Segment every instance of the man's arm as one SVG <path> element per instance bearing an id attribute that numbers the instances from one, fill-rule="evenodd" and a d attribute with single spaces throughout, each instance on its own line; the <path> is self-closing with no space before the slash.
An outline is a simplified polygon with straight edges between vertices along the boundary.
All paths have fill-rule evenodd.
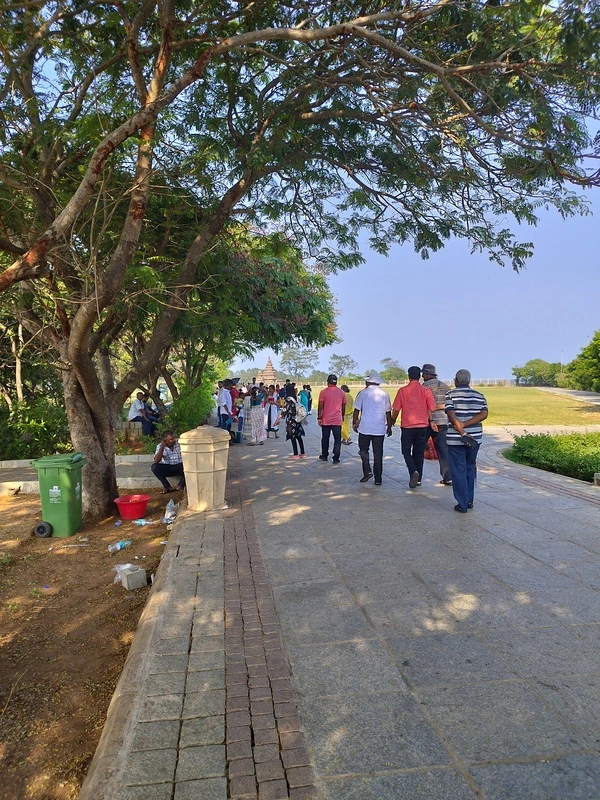
<path id="1" fill-rule="evenodd" d="M 163 457 L 163 453 L 165 445 L 165 443 L 161 442 L 158 447 L 158 448 L 154 457 L 154 463 L 160 463 Z"/>
<path id="2" fill-rule="evenodd" d="M 355 407 L 353 411 L 352 427 L 355 432 L 358 432 L 358 427 L 360 415 L 360 411 L 359 409 Z"/>
<path id="3" fill-rule="evenodd" d="M 317 417 L 317 421 L 320 426 L 322 426 L 322 419 L 323 407 L 324 405 L 322 400 L 319 400 L 318 405 Z"/>
<path id="4" fill-rule="evenodd" d="M 400 411 L 402 407 L 402 399 L 401 390 L 398 390 L 392 405 L 391 417 L 392 425 L 394 425 L 396 421 Z"/>
<path id="5" fill-rule="evenodd" d="M 465 428 L 476 425 L 486 419 L 488 415 L 487 409 L 482 411 L 462 423 L 457 418 L 455 412 L 449 409 L 446 411 L 451 425 L 461 436 L 465 434 Z"/>
<path id="6" fill-rule="evenodd" d="M 392 412 L 390 411 L 386 411 L 386 418 L 387 430 L 386 432 L 388 437 L 392 435 Z"/>

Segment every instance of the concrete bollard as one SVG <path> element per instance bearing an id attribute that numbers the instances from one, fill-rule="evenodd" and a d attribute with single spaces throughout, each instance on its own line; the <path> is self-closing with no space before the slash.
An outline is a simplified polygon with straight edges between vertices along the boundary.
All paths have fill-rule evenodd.
<path id="1" fill-rule="evenodd" d="M 188 504 L 189 510 L 202 511 L 223 507 L 225 500 L 225 489 L 230 436 L 227 431 L 207 426 L 201 426 L 193 430 L 186 432 L 179 437 L 185 476 Z"/>
<path id="2" fill-rule="evenodd" d="M 594 473 L 594 477 L 593 484 L 595 486 L 600 486 L 600 473 Z"/>

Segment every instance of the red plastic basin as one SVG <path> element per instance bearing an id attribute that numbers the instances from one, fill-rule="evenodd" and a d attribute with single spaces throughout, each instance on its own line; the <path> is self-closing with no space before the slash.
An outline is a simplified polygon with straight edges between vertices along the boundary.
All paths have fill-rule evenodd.
<path id="1" fill-rule="evenodd" d="M 128 495 L 116 498 L 114 502 L 116 503 L 122 518 L 132 520 L 141 518 L 144 516 L 150 496 L 148 495 L 136 494 L 138 495 Z"/>

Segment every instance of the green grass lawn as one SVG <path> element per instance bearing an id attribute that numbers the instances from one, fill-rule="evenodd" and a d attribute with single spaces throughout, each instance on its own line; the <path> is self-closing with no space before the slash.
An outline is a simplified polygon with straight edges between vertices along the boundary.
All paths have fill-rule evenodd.
<path id="1" fill-rule="evenodd" d="M 600 406 L 589 405 L 562 395 L 556 395 L 531 388 L 522 388 L 498 386 L 475 387 L 484 394 L 488 402 L 489 412 L 485 425 L 600 425 Z M 398 389 L 384 386 L 393 400 Z M 352 387 L 352 395 L 356 395 L 357 391 Z"/>

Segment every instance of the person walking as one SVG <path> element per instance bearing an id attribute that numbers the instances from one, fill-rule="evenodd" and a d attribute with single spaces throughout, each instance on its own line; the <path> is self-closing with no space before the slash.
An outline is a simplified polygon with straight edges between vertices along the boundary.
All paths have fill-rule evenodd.
<path id="1" fill-rule="evenodd" d="M 279 415 L 279 397 L 274 385 L 269 385 L 268 392 L 264 400 L 264 426 L 266 430 L 266 434 L 267 438 L 270 438 L 270 432 L 274 433 L 275 438 L 279 438 L 278 427 L 276 423 L 276 420 Z"/>
<path id="2" fill-rule="evenodd" d="M 456 504 L 453 509 L 461 514 L 473 508 L 476 476 L 476 461 L 483 434 L 482 423 L 488 415 L 487 399 L 480 393 L 470 387 L 471 375 L 467 369 L 459 369 L 454 377 L 455 388 L 446 393 L 445 409 L 450 424 L 447 433 L 448 452 L 453 491 Z"/>
<path id="3" fill-rule="evenodd" d="M 376 485 L 382 485 L 384 437 L 392 435 L 392 425 L 391 404 L 389 396 L 380 386 L 383 381 L 378 372 L 374 371 L 365 379 L 366 387 L 359 392 L 354 402 L 353 417 L 353 430 L 358 433 L 359 452 L 362 462 L 363 476 L 359 482 L 366 483 L 374 476 Z M 373 450 L 373 470 L 371 470 L 369 452 L 371 446 Z"/>
<path id="4" fill-rule="evenodd" d="M 306 385 L 304 385 L 298 394 L 298 399 L 305 409 L 308 416 L 309 410 L 309 393 L 307 389 Z"/>
<path id="5" fill-rule="evenodd" d="M 341 388 L 344 393 L 346 398 L 346 402 L 341 434 L 343 444 L 348 445 L 352 444 L 352 441 L 350 433 L 351 426 L 353 419 L 353 414 L 354 402 L 348 386 L 343 384 Z"/>
<path id="6" fill-rule="evenodd" d="M 337 385 L 338 377 L 334 374 L 329 374 L 327 380 L 327 387 L 320 391 L 318 402 L 317 421 L 322 430 L 321 443 L 321 454 L 318 458 L 322 461 L 328 461 L 330 439 L 332 435 L 334 440 L 333 451 L 333 464 L 340 463 L 341 441 L 341 430 L 345 409 L 346 395 Z"/>
<path id="7" fill-rule="evenodd" d="M 423 386 L 430 389 L 436 402 L 436 409 L 432 414 L 432 418 L 437 426 L 437 430 L 430 428 L 429 433 L 434 443 L 438 456 L 441 478 L 440 483 L 450 486 L 452 482 L 450 473 L 446 435 L 448 427 L 448 418 L 445 412 L 445 403 L 446 393 L 451 389 L 448 385 L 438 379 L 435 366 L 427 362 L 422 368 Z"/>
<path id="8" fill-rule="evenodd" d="M 290 440 L 292 445 L 293 453 L 289 458 L 298 458 L 305 457 L 305 452 L 303 440 L 305 432 L 302 422 L 298 417 L 297 412 L 298 404 L 294 397 L 290 395 L 285 399 L 285 405 L 280 414 L 277 420 L 277 425 L 282 417 L 286 422 L 286 440 Z"/>
<path id="9" fill-rule="evenodd" d="M 307 383 L 306 388 L 306 389 L 308 397 L 308 415 L 312 415 L 312 391 L 311 386 Z"/>
<path id="10" fill-rule="evenodd" d="M 259 392 L 257 387 L 253 386 L 249 394 L 249 411 L 251 439 L 247 444 L 251 446 L 258 445 L 264 445 L 264 441 L 266 434 L 264 423 L 264 419 L 265 415 L 263 405 L 263 397 Z"/>
<path id="11" fill-rule="evenodd" d="M 420 384 L 421 371 L 418 366 L 411 366 L 408 370 L 409 384 L 399 389 L 392 405 L 392 424 L 394 424 L 401 410 L 401 449 L 409 474 L 409 488 L 413 489 L 420 485 L 422 478 L 424 455 L 430 427 L 435 431 L 438 427 L 431 419 L 431 413 L 436 409 L 436 403 L 431 390 Z"/>

